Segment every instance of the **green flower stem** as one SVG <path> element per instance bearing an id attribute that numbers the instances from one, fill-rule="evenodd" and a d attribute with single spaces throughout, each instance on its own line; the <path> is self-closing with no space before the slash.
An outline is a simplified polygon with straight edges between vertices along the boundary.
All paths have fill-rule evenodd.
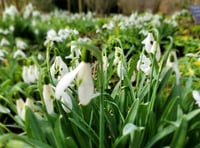
<path id="1" fill-rule="evenodd" d="M 103 69 L 103 65 L 101 62 L 100 67 L 101 72 L 100 77 L 100 85 L 101 85 L 100 89 L 101 93 L 100 98 L 100 124 L 99 122 L 100 126 L 100 130 L 99 128 L 100 132 L 99 130 L 100 136 L 99 134 L 100 138 L 100 148 L 104 148 L 104 100 L 103 93 L 104 87 L 103 89 L 104 85 L 104 80 Z"/>
<path id="2" fill-rule="evenodd" d="M 50 40 L 47 45 L 46 58 L 47 70 L 49 77 L 50 75 L 50 62 L 49 64 L 50 58 L 50 52 L 51 46 L 50 48 L 51 42 Z"/>
<path id="3" fill-rule="evenodd" d="M 81 60 L 87 63 L 89 63 L 91 58 L 90 51 L 85 49 L 83 49 L 82 52 L 82 59 Z"/>
<path id="4" fill-rule="evenodd" d="M 104 98 L 103 94 L 104 88 L 104 76 L 103 67 L 102 54 L 101 52 L 97 47 L 90 44 L 82 43 L 78 43 L 76 44 L 80 46 L 80 47 L 84 47 L 86 48 L 82 50 L 82 60 L 86 62 L 89 62 L 87 61 L 91 59 L 87 56 L 90 56 L 88 52 L 90 52 L 96 57 L 98 61 L 100 66 L 99 65 L 100 71 L 100 79 L 99 77 L 100 84 L 99 82 L 100 86 L 100 99 L 99 104 L 100 108 L 100 112 L 99 129 L 99 148 L 104 148 L 104 132 L 105 134 L 104 129 L 105 125 L 103 124 L 105 124 L 104 119 Z"/>

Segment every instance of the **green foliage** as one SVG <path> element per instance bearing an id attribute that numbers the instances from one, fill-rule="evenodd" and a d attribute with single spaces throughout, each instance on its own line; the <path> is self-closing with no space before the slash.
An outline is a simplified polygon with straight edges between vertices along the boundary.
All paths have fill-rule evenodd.
<path id="1" fill-rule="evenodd" d="M 159 16 L 159 20 L 156 15 L 146 13 L 142 14 L 133 13 L 130 17 L 126 16 L 117 15 L 106 18 L 100 18 L 91 13 L 74 15 L 61 11 L 56 11 L 49 14 L 42 14 L 39 16 L 32 15 L 25 19 L 20 13 L 13 18 L 1 19 L 0 25 L 0 44 L 3 54 L 0 58 L 0 117 L 1 121 L 0 126 L 0 147 L 36 147 L 47 148 L 56 147 L 61 148 L 65 147 L 76 148 L 81 147 L 85 148 L 92 147 L 111 147 L 115 148 L 120 147 L 148 148 L 155 147 L 198 147 L 200 135 L 199 124 L 200 110 L 196 104 L 192 96 L 192 90 L 199 90 L 198 81 L 199 83 L 198 57 L 199 39 L 191 37 L 185 43 L 183 40 L 177 27 L 167 21 L 165 16 Z M 94 92 L 91 102 L 85 106 L 79 104 L 79 98 L 78 83 L 73 81 L 64 91 L 72 101 L 72 109 L 62 100 L 53 95 L 49 97 L 53 104 L 53 110 L 50 114 L 48 110 L 51 106 L 45 102 L 44 90 L 43 86 L 49 84 L 54 93 L 58 81 L 54 80 L 51 74 L 51 68 L 57 56 L 61 56 L 65 64 L 69 67 L 69 72 L 76 68 L 80 62 L 81 58 L 78 51 L 82 52 L 87 51 L 86 56 L 91 55 L 92 76 L 94 83 Z M 161 58 L 157 61 L 155 53 L 148 53 L 144 46 L 143 41 L 146 37 L 148 32 L 152 33 L 156 41 L 160 44 L 161 52 Z M 179 56 L 179 69 L 176 69 L 178 65 L 169 66 L 169 56 L 174 52 L 179 50 L 179 47 L 183 48 L 183 55 L 193 52 L 194 56 L 190 57 Z M 146 55 L 151 62 L 149 71 L 147 74 L 137 67 L 142 54 Z M 34 65 L 37 67 L 38 75 L 30 71 L 24 74 L 24 69 L 29 68 Z M 17 46 L 18 38 L 26 43 L 25 48 Z M 56 71 L 55 75 L 60 76 L 58 72 L 64 70 L 57 65 L 55 67 Z M 17 50 L 23 51 L 25 55 L 14 57 Z M 195 74 L 187 73 L 188 68 L 194 69 Z M 2 39 L 8 40 L 10 44 L 1 44 Z M 19 98 L 24 107 L 19 108 Z M 10 26 L 14 26 L 14 30 L 9 30 Z M 176 62 L 174 56 L 170 62 Z M 27 82 L 25 78 L 32 80 Z M 43 59 L 38 57 L 43 55 Z M 140 64 L 145 64 L 143 60 Z M 86 69 L 83 74 L 87 74 Z M 66 108 L 70 109 L 67 113 Z M 174 17 L 168 17 L 173 20 Z M 34 81 L 35 74 L 37 76 Z"/>

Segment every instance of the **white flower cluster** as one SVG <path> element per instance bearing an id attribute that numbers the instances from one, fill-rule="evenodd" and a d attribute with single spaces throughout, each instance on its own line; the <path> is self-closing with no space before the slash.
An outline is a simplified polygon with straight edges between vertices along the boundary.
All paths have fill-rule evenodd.
<path id="1" fill-rule="evenodd" d="M 161 56 L 160 46 L 159 45 L 155 40 L 152 34 L 153 33 L 148 33 L 147 37 L 142 41 L 142 44 L 144 44 L 145 51 L 149 54 L 151 54 L 155 55 L 156 60 L 159 61 Z M 142 71 L 147 75 L 149 75 L 149 74 L 151 70 L 151 61 L 144 53 L 142 54 L 141 54 L 138 62 L 137 63 L 137 70 L 141 70 Z"/>
<path id="2" fill-rule="evenodd" d="M 38 81 L 39 76 L 39 72 L 37 66 L 35 65 L 32 65 L 28 66 L 23 66 L 22 77 L 24 81 L 24 82 L 29 84 L 30 83 L 34 83 L 37 79 Z"/>
<path id="3" fill-rule="evenodd" d="M 44 43 L 44 44 L 46 47 L 49 42 L 52 44 L 49 46 L 53 46 L 53 43 L 56 42 L 62 42 L 62 41 L 67 39 L 68 38 L 72 35 L 77 35 L 80 33 L 76 30 L 74 29 L 70 29 L 66 28 L 64 29 L 60 29 L 58 32 L 58 33 L 53 29 L 49 30 L 47 33 L 46 39 Z"/>
<path id="4" fill-rule="evenodd" d="M 82 61 L 74 70 L 69 71 L 69 69 L 60 56 L 57 56 L 54 61 L 54 62 L 51 67 L 50 72 L 53 81 L 56 85 L 55 89 L 51 84 L 47 84 L 43 85 L 43 96 L 45 105 L 48 113 L 52 113 L 53 111 L 53 102 L 54 98 L 61 101 L 63 104 L 63 109 L 68 113 L 72 110 L 73 104 L 72 106 L 72 101 L 70 96 L 71 92 L 65 90 L 68 88 L 77 75 L 77 79 L 78 93 L 79 103 L 82 105 L 86 105 L 91 101 L 94 90 L 94 86 L 92 78 L 92 73 L 91 68 L 89 63 L 86 63 Z"/>
<path id="5" fill-rule="evenodd" d="M 15 6 L 11 5 L 11 6 L 5 9 L 3 13 L 3 20 L 6 20 L 8 18 L 14 19 L 15 16 L 19 15 L 19 13 Z"/>

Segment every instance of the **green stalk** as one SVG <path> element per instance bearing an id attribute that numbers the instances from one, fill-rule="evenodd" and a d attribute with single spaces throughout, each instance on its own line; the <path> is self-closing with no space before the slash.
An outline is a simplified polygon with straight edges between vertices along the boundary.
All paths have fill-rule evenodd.
<path id="1" fill-rule="evenodd" d="M 49 41 L 47 45 L 46 59 L 47 69 L 48 75 L 50 75 L 50 62 L 49 64 L 50 58 L 50 50 L 51 46 L 50 48 L 51 41 Z"/>
<path id="2" fill-rule="evenodd" d="M 100 71 L 100 79 L 99 77 L 100 84 L 99 82 L 100 86 L 100 94 L 101 92 L 99 104 L 100 108 L 100 112 L 99 116 L 100 114 L 99 127 L 99 148 L 104 148 L 104 125 L 105 127 L 104 122 L 105 124 L 104 119 L 104 99 L 103 95 L 104 87 L 104 76 L 103 67 L 102 54 L 98 48 L 97 47 L 90 44 L 87 44 L 79 42 L 79 43 L 76 44 L 83 48 L 84 46 L 86 50 L 87 51 L 82 51 L 83 57 L 82 55 L 82 60 L 85 61 L 86 59 L 87 62 L 88 58 L 87 61 L 86 58 L 89 54 L 86 52 L 90 51 L 90 53 L 91 53 L 96 57 L 99 62 L 100 66 L 99 65 Z"/>
<path id="3" fill-rule="evenodd" d="M 104 85 L 103 81 L 104 83 L 103 70 L 103 65 L 101 62 L 100 67 L 101 72 L 100 77 L 100 82 L 101 80 L 100 85 L 101 85 L 100 88 L 101 95 L 100 96 L 100 124 L 99 122 L 100 127 L 99 130 L 100 130 L 99 132 L 100 136 L 99 134 L 100 140 L 100 148 L 104 148 L 104 105 L 103 90 Z"/>

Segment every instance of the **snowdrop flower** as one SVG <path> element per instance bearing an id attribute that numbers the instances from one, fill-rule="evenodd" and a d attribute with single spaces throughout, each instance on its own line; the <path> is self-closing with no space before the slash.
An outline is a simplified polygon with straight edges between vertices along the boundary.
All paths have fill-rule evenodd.
<path id="1" fill-rule="evenodd" d="M 22 57 L 22 58 L 26 58 L 26 54 L 21 50 L 18 50 L 14 52 L 13 58 Z"/>
<path id="2" fill-rule="evenodd" d="M 72 81 L 76 76 L 77 74 L 78 86 L 78 92 L 79 100 L 80 104 L 85 105 L 87 105 L 91 100 L 93 93 L 94 89 L 94 85 L 93 83 L 91 69 L 90 64 L 82 61 L 74 70 L 66 74 L 61 78 L 56 87 L 55 94 L 58 99 L 63 95 L 65 89 L 69 86 Z"/>
<path id="3" fill-rule="evenodd" d="M 147 52 L 148 53 L 152 53 L 152 48 L 154 41 L 155 41 L 153 36 L 152 33 L 148 33 L 147 37 L 142 41 L 142 45 L 143 43 L 145 45 L 145 49 Z"/>
<path id="4" fill-rule="evenodd" d="M 26 49 L 27 48 L 27 44 L 22 40 L 20 39 L 16 39 L 16 44 L 17 48 L 23 50 L 21 49 Z"/>
<path id="5" fill-rule="evenodd" d="M 122 49 L 118 47 L 115 47 L 115 55 L 114 64 L 117 64 L 117 71 L 118 77 L 122 79 L 123 80 L 126 73 L 126 69 L 124 64 L 123 61 L 124 54 Z"/>
<path id="6" fill-rule="evenodd" d="M 70 31 L 72 32 L 71 33 L 74 35 L 78 35 L 79 34 L 78 30 L 74 29 Z"/>
<path id="7" fill-rule="evenodd" d="M 24 12 L 23 13 L 23 17 L 26 18 L 30 17 L 32 13 L 33 9 L 33 7 L 31 3 L 29 3 L 25 8 Z"/>
<path id="8" fill-rule="evenodd" d="M 161 16 L 157 14 L 158 15 L 154 15 L 152 22 L 152 24 L 153 24 L 158 27 L 159 25 L 160 27 L 161 21 Z"/>
<path id="9" fill-rule="evenodd" d="M 5 35 L 9 34 L 9 30 L 0 28 L 0 34 L 4 34 Z"/>
<path id="10" fill-rule="evenodd" d="M 117 72 L 119 79 L 120 77 L 123 81 L 126 74 L 126 69 L 122 61 L 119 61 L 117 68 Z"/>
<path id="11" fill-rule="evenodd" d="M 122 56 L 123 54 L 123 50 L 121 48 L 117 47 L 115 47 L 115 55 L 114 64 L 120 63 L 118 62 L 121 61 Z"/>
<path id="12" fill-rule="evenodd" d="M 109 65 L 107 55 L 106 50 L 104 50 L 103 49 L 102 54 L 103 68 L 104 73 L 107 69 Z"/>
<path id="13" fill-rule="evenodd" d="M 47 34 L 46 40 L 45 40 L 44 44 L 46 47 L 48 43 L 51 42 L 50 46 L 53 46 L 53 42 L 55 41 L 58 42 L 62 41 L 60 37 L 59 37 L 54 29 L 52 29 L 48 31 Z"/>
<path id="14" fill-rule="evenodd" d="M 151 67 L 150 68 L 151 62 L 149 58 L 148 58 L 143 54 L 139 56 L 141 57 L 140 58 L 137 63 L 137 68 L 138 72 L 140 69 L 142 71 L 147 75 L 150 73 Z"/>
<path id="15" fill-rule="evenodd" d="M 13 20 L 15 16 L 19 14 L 18 11 L 15 6 L 11 5 L 10 7 L 6 8 L 4 12 L 3 13 L 3 18 L 4 20 L 8 17 L 12 18 Z"/>
<path id="16" fill-rule="evenodd" d="M 0 50 L 0 60 L 3 61 L 6 59 L 4 57 L 6 56 L 4 55 L 8 53 L 4 50 Z"/>
<path id="17" fill-rule="evenodd" d="M 106 29 L 110 30 L 114 29 L 115 25 L 113 21 L 111 21 L 107 24 L 105 24 L 101 27 L 104 29 Z"/>
<path id="18" fill-rule="evenodd" d="M 33 17 L 40 17 L 41 15 L 39 11 L 35 10 L 32 12 Z"/>
<path id="19" fill-rule="evenodd" d="M 200 92 L 197 90 L 193 90 L 192 93 L 193 97 L 195 100 L 197 105 L 200 107 Z"/>
<path id="20" fill-rule="evenodd" d="M 55 96 L 52 86 L 50 84 L 47 84 L 43 85 L 43 95 L 44 101 L 48 114 L 52 114 L 54 111 L 53 105 L 53 101 Z"/>
<path id="21" fill-rule="evenodd" d="M 43 61 L 44 59 L 44 57 L 40 52 L 37 57 L 37 58 L 39 61 Z"/>
<path id="22" fill-rule="evenodd" d="M 131 82 L 134 82 L 136 79 L 136 72 L 134 70 L 133 73 L 131 77 Z"/>
<path id="23" fill-rule="evenodd" d="M 155 41 L 154 41 L 150 51 L 151 53 L 155 54 L 156 60 L 159 61 L 161 56 L 161 54 L 160 45 Z"/>
<path id="24" fill-rule="evenodd" d="M 68 58 L 77 58 L 77 59 L 81 56 L 81 52 L 79 48 L 76 44 L 76 41 L 71 41 L 71 49 L 70 47 L 71 52 L 69 53 L 71 53 L 69 57 L 68 55 Z"/>
<path id="25" fill-rule="evenodd" d="M 58 36 L 62 39 L 60 40 L 67 39 L 70 35 L 70 29 L 61 29 L 58 31 Z"/>
<path id="26" fill-rule="evenodd" d="M 32 100 L 28 98 L 27 98 L 25 102 L 21 99 L 16 100 L 16 103 L 17 113 L 22 120 L 25 120 L 25 116 L 26 108 L 27 106 L 31 108 L 34 108 L 34 105 L 33 100 Z"/>
<path id="27" fill-rule="evenodd" d="M 32 83 L 36 81 L 37 79 L 38 81 L 39 75 L 38 69 L 36 65 L 31 65 L 29 66 L 23 66 L 23 70 L 22 75 L 23 81 L 26 83 Z"/>
<path id="28" fill-rule="evenodd" d="M 0 43 L 0 46 L 6 46 L 10 45 L 10 43 L 7 39 L 3 38 Z"/>
<path id="29" fill-rule="evenodd" d="M 71 49 L 70 55 L 65 57 L 67 59 L 75 59 L 75 60 L 80 58 L 81 54 L 80 48 L 78 47 L 76 43 L 79 42 L 88 42 L 91 40 L 89 38 L 85 37 L 84 38 L 80 38 L 76 41 L 71 41 L 71 46 L 70 51 Z M 77 60 L 76 62 L 77 66 L 79 63 Z"/>
<path id="30" fill-rule="evenodd" d="M 64 92 L 61 97 L 61 102 L 63 103 L 62 106 L 64 110 L 66 113 L 70 113 L 71 111 L 73 106 L 72 103 L 70 96 L 65 92 Z"/>
<path id="31" fill-rule="evenodd" d="M 149 32 L 147 30 L 143 29 L 141 30 L 140 30 L 139 34 L 144 34 L 142 35 L 147 36 Z"/>
<path id="32" fill-rule="evenodd" d="M 51 67 L 50 70 L 51 77 L 54 82 L 56 82 L 62 78 L 67 72 L 68 74 L 68 68 L 66 64 L 64 62 L 60 56 L 56 56 L 54 62 Z"/>
<path id="33" fill-rule="evenodd" d="M 178 67 L 178 61 L 177 57 L 176 52 L 175 53 L 174 51 L 170 53 L 168 58 L 167 61 L 166 65 L 170 68 L 172 68 L 174 71 L 176 75 L 176 83 L 179 84 L 180 80 L 180 75 Z M 173 61 L 170 60 L 173 59 Z"/>

